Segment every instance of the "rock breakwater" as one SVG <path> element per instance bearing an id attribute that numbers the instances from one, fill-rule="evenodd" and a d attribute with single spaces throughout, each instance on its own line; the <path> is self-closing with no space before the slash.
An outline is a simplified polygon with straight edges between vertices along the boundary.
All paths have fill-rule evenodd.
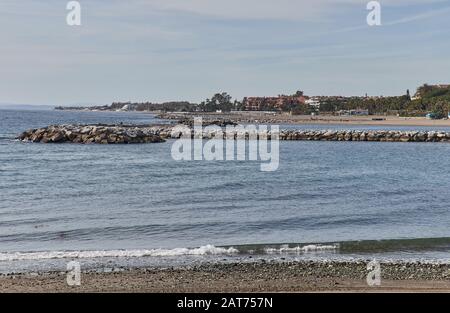
<path id="1" fill-rule="evenodd" d="M 390 142 L 450 142 L 450 133 L 430 131 L 431 132 L 411 131 L 386 131 L 382 130 L 372 131 L 350 130 L 280 130 L 278 134 L 278 139 L 286 141 L 357 141 Z M 250 132 L 246 132 L 236 129 L 231 133 L 212 131 L 203 131 L 203 139 L 223 138 L 248 139 Z M 255 138 L 263 138 L 272 139 L 274 132 L 270 130 L 268 131 L 257 131 Z M 174 130 L 166 132 L 171 134 L 171 138 L 180 138 L 183 133 Z M 194 138 L 194 133 L 191 129 L 191 138 Z"/>
<path id="2" fill-rule="evenodd" d="M 50 126 L 43 128 L 28 130 L 19 135 L 17 139 L 24 141 L 47 143 L 61 143 L 68 142 L 84 144 L 89 144 L 93 143 L 100 144 L 127 144 L 150 143 L 156 143 L 165 141 L 161 136 L 157 135 L 148 128 L 136 126 L 114 125 L 99 125 L 64 125 Z"/>
<path id="3" fill-rule="evenodd" d="M 87 144 L 91 143 L 104 144 L 130 144 L 163 142 L 167 139 L 176 139 L 186 135 L 186 131 L 180 131 L 179 125 L 154 125 L 148 126 L 126 125 L 61 125 L 29 130 L 22 133 L 16 138 L 23 141 L 47 143 L 62 143 L 67 142 Z M 288 141 L 358 141 L 381 142 L 450 142 L 450 133 L 434 131 L 415 131 L 373 130 L 369 131 L 357 130 L 279 130 L 278 139 Z M 241 139 L 248 139 L 250 132 L 244 127 L 220 128 L 224 131 L 203 129 L 202 139 L 224 139 L 228 138 Z M 255 138 L 266 138 L 270 140 L 275 136 L 272 130 L 265 131 L 258 130 Z M 188 128 L 188 137 L 190 132 L 191 138 L 195 138 L 193 128 Z"/>
<path id="4" fill-rule="evenodd" d="M 380 130 L 372 131 L 350 130 L 318 130 L 310 131 L 306 130 L 296 131 L 289 130 L 287 131 L 280 131 L 280 140 L 306 140 L 329 141 L 369 141 L 392 142 L 450 142 L 450 133 L 431 131 L 427 132 L 421 131 L 390 131 Z"/>

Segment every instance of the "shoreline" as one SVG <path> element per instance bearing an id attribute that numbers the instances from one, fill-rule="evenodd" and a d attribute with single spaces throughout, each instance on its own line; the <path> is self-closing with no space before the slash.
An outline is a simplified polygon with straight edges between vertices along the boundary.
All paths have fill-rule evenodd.
<path id="1" fill-rule="evenodd" d="M 191 118 L 195 116 L 201 117 L 206 120 L 211 119 L 224 119 L 232 121 L 236 123 L 263 124 L 277 124 L 300 125 L 336 125 L 369 126 L 407 126 L 430 127 L 450 127 L 450 119 L 434 120 L 428 119 L 424 117 L 404 117 L 376 115 L 364 116 L 342 116 L 320 115 L 316 116 L 306 115 L 297 115 L 257 112 L 208 113 L 200 112 L 179 113 L 173 112 L 157 114 L 156 117 L 161 119 L 176 120 L 187 118 Z"/>
<path id="2" fill-rule="evenodd" d="M 219 293 L 228 292 L 394 292 L 450 292 L 450 264 L 404 263 L 381 263 L 381 286 L 371 286 L 367 285 L 366 278 L 368 274 L 367 263 L 362 261 L 346 262 L 294 261 L 296 262 L 263 262 L 222 264 L 218 263 L 206 264 L 192 267 L 159 269 L 149 268 L 128 269 L 109 272 L 82 272 L 80 286 L 68 286 L 66 282 L 66 273 L 60 272 L 25 274 L 0 276 L 0 292 L 136 292 L 173 293 L 196 292 L 202 293 L 211 292 Z"/>

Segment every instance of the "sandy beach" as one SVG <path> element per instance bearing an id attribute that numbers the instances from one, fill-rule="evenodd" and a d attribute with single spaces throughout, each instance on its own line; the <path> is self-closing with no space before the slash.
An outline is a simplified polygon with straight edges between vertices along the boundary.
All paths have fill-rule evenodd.
<path id="1" fill-rule="evenodd" d="M 166 113 L 159 115 L 163 118 L 176 119 L 197 117 L 199 116 L 205 119 L 228 119 L 232 121 L 240 123 L 271 124 L 299 124 L 340 125 L 356 125 L 379 126 L 407 126 L 450 127 L 450 120 L 447 119 L 435 120 L 428 119 L 424 117 L 408 117 L 386 116 L 377 116 L 373 115 L 367 116 L 341 116 L 321 115 L 317 116 L 305 115 L 297 115 L 257 112 L 243 112 L 221 113 L 206 113 L 196 112 L 194 113 Z"/>
<path id="2" fill-rule="evenodd" d="M 363 262 L 304 262 L 269 263 L 263 262 L 227 264 L 208 264 L 190 268 L 168 269 L 132 269 L 126 270 L 120 269 L 110 272 L 97 272 L 81 273 L 81 286 L 68 286 L 66 282 L 66 273 L 62 272 L 9 275 L 0 277 L 0 292 L 150 292 L 154 293 L 211 292 L 365 292 L 450 292 L 450 265 L 424 264 L 417 263 L 391 264 L 381 264 L 381 285 L 371 287 L 366 283 L 367 265 Z"/>

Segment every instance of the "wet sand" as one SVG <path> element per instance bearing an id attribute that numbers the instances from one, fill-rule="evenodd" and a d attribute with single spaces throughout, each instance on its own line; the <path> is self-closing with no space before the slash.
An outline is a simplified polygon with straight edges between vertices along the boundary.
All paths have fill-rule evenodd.
<path id="1" fill-rule="evenodd" d="M 190 268 L 168 269 L 146 269 L 118 270 L 111 272 L 97 272 L 81 273 L 81 286 L 68 286 L 66 282 L 66 272 L 52 273 L 26 274 L 0 276 L 0 292 L 154 292 L 158 293 L 165 292 L 175 293 L 184 292 L 365 292 L 450 292 L 450 265 L 438 265 L 411 263 L 407 264 L 381 264 L 381 285 L 370 287 L 366 281 L 368 271 L 366 263 L 360 262 L 298 262 L 274 263 L 257 262 L 253 263 L 221 264 L 208 264 Z"/>

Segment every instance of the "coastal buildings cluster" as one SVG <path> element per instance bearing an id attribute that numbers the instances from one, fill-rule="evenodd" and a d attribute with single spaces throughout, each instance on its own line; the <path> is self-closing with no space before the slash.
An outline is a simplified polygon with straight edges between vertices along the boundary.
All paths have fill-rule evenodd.
<path id="1" fill-rule="evenodd" d="M 290 110 L 288 109 L 299 107 L 306 104 L 307 100 L 302 91 L 298 91 L 295 95 L 287 96 L 289 95 L 280 95 L 276 97 L 245 97 L 243 100 L 243 106 L 246 111 L 256 111 L 273 110 L 273 109 L 281 111 Z"/>
<path id="2" fill-rule="evenodd" d="M 322 114 L 362 116 L 369 115 L 424 116 L 435 118 L 447 118 L 450 107 L 450 84 L 440 84 L 434 85 L 424 84 L 418 88 L 412 97 L 408 89 L 402 96 L 371 96 L 367 95 L 361 96 L 308 96 L 302 90 L 290 95 L 281 94 L 277 96 L 247 96 L 240 100 L 232 100 L 231 96 L 224 92 L 216 94 L 198 104 L 185 101 L 177 101 L 162 103 L 146 102 L 142 103 L 124 102 L 115 102 L 110 105 L 85 107 L 56 107 L 61 110 L 79 109 L 105 111 L 150 111 L 173 112 L 218 112 L 242 111 L 287 112 L 293 114 L 302 114 L 311 115 Z"/>

